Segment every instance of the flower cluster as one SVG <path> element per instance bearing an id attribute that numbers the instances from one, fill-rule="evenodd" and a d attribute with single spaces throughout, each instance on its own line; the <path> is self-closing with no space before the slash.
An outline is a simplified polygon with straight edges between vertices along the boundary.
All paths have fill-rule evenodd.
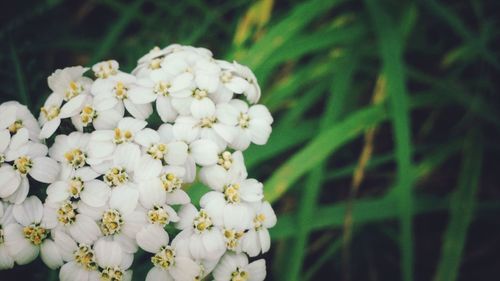
<path id="1" fill-rule="evenodd" d="M 155 48 L 141 58 L 132 73 L 123 72 L 116 61 L 106 61 L 95 64 L 91 69 L 96 79 L 87 78 L 89 69 L 79 66 L 57 70 L 48 79 L 48 85 L 52 92 L 41 109 L 38 122 L 26 107 L 16 102 L 0 104 L 0 270 L 29 263 L 39 255 L 50 269 L 59 269 L 60 280 L 131 280 L 134 256 L 149 256 L 151 264 L 146 280 L 202 280 L 209 276 L 218 281 L 265 280 L 266 268 L 264 259 L 249 261 L 270 249 L 269 229 L 275 225 L 276 217 L 270 204 L 263 199 L 263 183 L 248 177 L 242 153 L 251 143 L 262 145 L 269 139 L 273 119 L 266 107 L 257 103 L 260 97 L 260 89 L 255 76 L 247 66 L 214 59 L 208 49 L 177 45 L 171 45 L 163 49 Z M 211 189 L 197 202 L 192 202 L 186 191 L 197 180 Z M 30 192 L 30 180 L 48 184 L 44 203 Z M 162 121 L 158 127 L 147 126 L 155 118 Z"/>

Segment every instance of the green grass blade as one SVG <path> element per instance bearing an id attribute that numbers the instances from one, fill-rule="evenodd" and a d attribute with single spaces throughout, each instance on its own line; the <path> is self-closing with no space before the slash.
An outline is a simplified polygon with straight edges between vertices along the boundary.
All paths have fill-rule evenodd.
<path id="1" fill-rule="evenodd" d="M 103 40 L 100 44 L 98 48 L 93 55 L 90 61 L 90 64 L 93 64 L 99 61 L 104 59 L 104 58 L 117 42 L 120 36 L 128 25 L 132 20 L 140 7 L 144 0 L 137 0 L 132 3 L 128 5 L 128 7 L 124 9 L 119 19 L 110 27 Z"/>
<path id="2" fill-rule="evenodd" d="M 334 66 L 335 62 L 332 58 L 328 58 L 321 61 L 314 60 L 311 64 L 308 64 L 287 76 L 272 87 L 268 92 L 268 94 L 264 93 L 262 101 L 269 109 L 272 113 L 286 104 L 287 99 L 298 93 L 303 92 L 303 88 L 312 84 L 324 84 L 330 86 L 324 81 L 329 82 L 327 78 L 330 73 L 331 75 L 331 70 Z"/>
<path id="3" fill-rule="evenodd" d="M 271 57 L 259 68 L 255 70 L 259 72 L 261 68 L 272 69 L 279 64 L 288 60 L 297 59 L 308 54 L 322 51 L 327 54 L 327 48 L 332 48 L 339 45 L 348 45 L 357 40 L 364 34 L 364 28 L 360 25 L 353 25 L 349 26 L 336 26 L 325 28 L 310 34 L 303 34 L 295 36 L 282 46 L 276 49 Z"/>
<path id="4" fill-rule="evenodd" d="M 273 176 L 265 183 L 265 195 L 268 200 L 273 202 L 280 198 L 290 187 L 294 183 L 319 163 L 329 156 L 330 154 L 343 145 L 361 134 L 368 128 L 387 120 L 388 114 L 385 105 L 378 105 L 367 107 L 359 110 L 342 119 L 342 121 L 331 126 L 318 135 L 274 172 Z M 411 108 L 416 108 L 439 105 L 441 98 L 434 95 L 420 95 L 413 97 L 410 101 Z M 267 156 L 262 156 L 255 160 L 252 158 L 252 166 L 263 159 L 267 159 Z M 258 149 L 266 150 L 266 146 Z M 297 129 L 294 130 L 296 136 Z"/>
<path id="5" fill-rule="evenodd" d="M 449 223 L 444 235 L 441 258 L 438 267 L 434 280 L 437 281 L 452 281 L 457 280 L 467 234 L 467 230 L 471 222 L 474 211 L 482 163 L 482 147 L 475 136 L 471 134 L 466 140 L 464 147 L 464 155 L 457 189 L 451 196 L 451 200 L 449 208 L 450 214 Z"/>
<path id="6" fill-rule="evenodd" d="M 427 8 L 439 18 L 443 20 L 447 24 L 469 45 L 476 49 L 476 53 L 481 56 L 492 65 L 498 69 L 500 69 L 500 64 L 495 54 L 486 48 L 485 44 L 479 36 L 475 36 L 475 34 L 467 28 L 467 27 L 462 21 L 459 16 L 455 15 L 452 11 L 445 6 L 433 0 L 426 0 L 420 2 Z"/>
<path id="7" fill-rule="evenodd" d="M 288 190 L 291 185 L 320 162 L 327 158 L 332 152 L 347 142 L 358 136 L 367 128 L 377 124 L 387 118 L 387 113 L 383 106 L 372 106 L 353 113 L 350 117 L 322 132 L 305 147 L 290 158 L 285 164 L 281 166 L 265 184 L 265 198 L 271 202 L 275 201 L 283 195 Z"/>
<path id="8" fill-rule="evenodd" d="M 367 223 L 397 219 L 399 214 L 396 203 L 388 198 L 378 198 L 374 199 L 358 199 L 354 205 L 352 214 L 357 226 Z M 319 208 L 315 213 L 315 218 L 310 223 L 311 230 L 318 230 L 335 227 L 342 227 L 344 220 L 344 216 L 347 206 L 346 202 L 342 202 Z M 281 239 L 295 235 L 296 225 L 297 218 L 295 214 L 282 214 L 277 225 L 270 230 L 272 239 Z M 438 210 L 443 210 L 447 208 L 448 200 L 432 198 L 415 197 L 415 207 L 412 214 L 419 214 L 426 213 Z"/>
<path id="9" fill-rule="evenodd" d="M 402 51 L 403 41 L 395 23 L 390 21 L 389 17 L 384 12 L 376 1 L 366 0 L 367 6 L 373 20 L 378 37 L 379 48 L 383 63 L 383 72 L 387 80 L 387 92 L 389 99 L 389 103 L 392 113 L 392 120 L 394 129 L 396 152 L 397 168 L 397 184 L 396 189 L 398 196 L 398 208 L 400 212 L 400 222 L 401 232 L 400 237 L 401 257 L 401 265 L 403 280 L 408 281 L 413 280 L 413 243 L 412 220 L 413 209 L 412 190 L 413 175 L 412 174 L 412 163 L 411 156 L 412 152 L 410 130 L 411 126 L 409 116 L 409 103 L 405 84 L 404 69 L 402 61 Z"/>
<path id="10" fill-rule="evenodd" d="M 21 103 L 29 107 L 31 106 L 30 103 L 29 93 L 28 93 L 26 85 L 27 85 L 18 55 L 15 47 L 11 41 L 10 47 L 11 57 L 15 70 L 16 80 L 19 92 L 20 99 Z"/>
<path id="11" fill-rule="evenodd" d="M 309 222 L 313 219 L 316 208 L 316 203 L 324 180 L 326 167 L 324 163 L 319 163 L 316 168 L 312 170 L 307 179 L 306 186 L 303 191 L 298 209 L 298 222 L 295 240 L 292 247 L 289 259 L 289 268 L 285 280 L 296 281 L 301 280 L 302 270 L 302 266 L 305 258 L 310 229 Z M 340 63 L 332 82 L 332 93 L 328 98 L 326 108 L 321 120 L 320 129 L 322 130 L 327 128 L 338 119 L 340 110 L 345 102 L 349 92 L 349 89 L 356 66 L 351 56 L 345 56 L 338 59 L 343 63 Z"/>
<path id="12" fill-rule="evenodd" d="M 358 225 L 375 220 L 381 220 L 389 218 L 396 218 L 400 212 L 395 206 L 395 201 L 390 193 L 382 198 L 372 199 L 358 199 L 353 209 L 353 219 Z M 432 153 L 414 167 L 415 179 L 420 179 L 424 178 L 432 171 L 441 165 L 460 149 L 459 142 L 449 144 L 446 149 L 436 148 L 436 152 Z M 311 224 L 312 229 L 318 229 L 330 226 L 333 227 L 342 226 L 344 218 L 346 202 L 341 202 L 329 206 L 320 208 L 317 214 Z M 276 226 L 271 231 L 273 238 L 287 237 L 294 234 L 295 224 L 295 215 L 283 215 Z M 435 208 L 430 208 L 434 202 L 439 209 L 443 209 L 447 207 L 446 202 L 441 200 L 421 197 L 416 199 L 414 214 L 436 210 Z"/>
<path id="13" fill-rule="evenodd" d="M 265 146 L 260 146 L 252 145 L 244 152 L 245 160 L 248 169 L 251 169 L 255 167 L 259 164 L 274 157 L 311 139 L 317 134 L 318 126 L 318 121 L 306 120 L 294 126 L 290 126 L 290 124 L 283 124 L 275 128 L 272 133 L 268 142 Z M 297 130 L 301 132 L 301 134 L 297 134 Z"/>
<path id="14" fill-rule="evenodd" d="M 298 5 L 281 21 L 273 26 L 246 54 L 244 58 L 242 58 L 242 62 L 248 65 L 253 69 L 255 69 L 264 64 L 270 58 L 274 51 L 282 46 L 291 38 L 297 34 L 310 22 L 336 5 L 340 4 L 343 0 L 322 1 L 324 0 L 311 0 Z M 257 78 L 261 78 L 257 72 Z"/>

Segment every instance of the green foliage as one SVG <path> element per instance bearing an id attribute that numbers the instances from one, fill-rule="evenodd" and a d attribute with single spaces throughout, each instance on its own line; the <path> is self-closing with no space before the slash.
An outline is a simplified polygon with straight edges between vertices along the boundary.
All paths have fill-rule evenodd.
<path id="1" fill-rule="evenodd" d="M 117 58 L 125 70 L 131 70 L 139 56 L 155 46 L 179 43 L 208 47 L 218 57 L 246 64 L 254 70 L 262 89 L 262 103 L 269 107 L 274 117 L 273 132 L 266 146 L 251 146 L 244 154 L 250 175 L 264 182 L 266 199 L 273 203 L 279 219 L 271 234 L 273 241 L 271 253 L 267 255 L 269 280 L 316 280 L 329 275 L 333 281 L 349 275 L 354 280 L 478 280 L 499 272 L 486 258 L 481 266 L 467 265 L 468 274 L 461 275 L 471 247 L 488 248 L 490 241 L 473 238 L 493 224 L 492 236 L 500 234 L 498 219 L 500 207 L 496 178 L 499 154 L 500 104 L 496 82 L 499 72 L 497 15 L 500 11 L 494 1 L 448 2 L 425 0 L 412 3 L 393 1 L 290 0 L 282 1 L 155 1 L 151 0 L 53 1 L 28 1 L 33 9 L 26 9 L 27 3 L 14 3 L 8 17 L 0 25 L 1 101 L 16 99 L 37 112 L 49 92 L 45 79 L 56 69 L 66 65 L 90 65 L 99 60 Z M 0 279 L 57 280 L 57 272 L 48 270 L 39 263 L 0 273 Z M 374 148 L 363 170 L 359 191 L 349 202 L 354 174 L 360 166 L 360 154 L 368 144 Z M 135 262 L 134 280 L 143 280 L 149 268 L 149 259 L 142 257 Z M 342 236 L 348 212 L 352 219 L 352 243 L 344 246 Z M 198 182 L 186 188 L 192 197 L 199 199 L 208 189 Z M 381 77 L 385 84 L 379 91 L 386 97 L 377 103 L 370 102 Z M 373 143 L 367 143 L 363 136 L 371 129 L 376 129 Z M 350 254 L 350 259 L 342 262 L 340 252 L 344 247 Z M 488 257 L 499 257 L 492 248 Z"/>

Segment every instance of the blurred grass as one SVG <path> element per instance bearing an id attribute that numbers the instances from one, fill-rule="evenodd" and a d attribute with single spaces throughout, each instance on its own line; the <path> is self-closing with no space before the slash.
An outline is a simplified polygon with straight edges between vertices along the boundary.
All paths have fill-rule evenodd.
<path id="1" fill-rule="evenodd" d="M 116 58 L 124 70 L 131 70 L 139 57 L 154 46 L 175 43 L 192 44 L 210 48 L 216 57 L 247 64 L 254 70 L 263 91 L 262 101 L 274 115 L 273 133 L 266 146 L 251 146 L 245 153 L 249 174 L 265 183 L 265 195 L 272 203 L 280 219 L 270 233 L 274 242 L 271 253 L 267 255 L 269 280 L 317 280 L 323 278 L 345 280 L 487 280 L 500 274 L 498 262 L 500 247 L 494 237 L 500 234 L 500 195 L 496 178 L 499 155 L 500 103 L 498 91 L 500 32 L 496 29 L 500 7 L 491 1 L 451 2 L 424 0 L 414 2 L 317 0 L 253 1 L 155 1 L 151 0 L 59 1 L 33 1 L 15 3 L 2 11 L 0 30 L 2 101 L 16 99 L 30 106 L 35 112 L 49 93 L 45 78 L 55 69 L 76 64 L 90 65 L 98 60 Z M 0 273 L 0 280 L 57 280 L 57 274 L 36 263 Z M 364 166 L 359 190 L 351 196 L 352 179 L 365 144 L 364 133 L 375 127 L 371 156 Z M 371 104 L 373 90 L 379 77 L 384 77 L 387 98 L 377 104 Z M 134 280 L 143 280 L 149 266 L 147 258 L 136 260 Z M 340 253 L 344 230 L 350 237 L 347 263 L 344 267 Z M 195 201 L 207 188 L 198 183 L 187 189 Z M 348 218 L 353 224 L 343 224 Z"/>

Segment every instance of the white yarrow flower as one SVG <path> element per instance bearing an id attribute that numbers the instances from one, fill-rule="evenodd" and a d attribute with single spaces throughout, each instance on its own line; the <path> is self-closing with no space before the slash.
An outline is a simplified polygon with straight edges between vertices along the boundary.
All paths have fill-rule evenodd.
<path id="1" fill-rule="evenodd" d="M 237 280 L 252 281 L 263 281 L 266 276 L 266 268 L 265 261 L 262 259 L 249 263 L 248 259 L 245 255 L 241 254 L 235 254 L 227 253 L 221 260 L 216 268 L 214 269 L 213 274 L 215 281 L 233 281 Z"/>

